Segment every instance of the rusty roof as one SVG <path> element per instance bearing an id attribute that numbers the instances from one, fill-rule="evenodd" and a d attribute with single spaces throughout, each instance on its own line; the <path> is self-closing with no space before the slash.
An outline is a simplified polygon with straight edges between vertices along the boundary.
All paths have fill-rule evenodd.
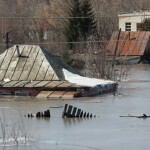
<path id="1" fill-rule="evenodd" d="M 126 32 L 121 32 L 118 44 L 118 46 L 116 54 L 118 56 L 142 56 L 144 53 L 148 44 L 150 36 L 150 32 L 141 31 L 137 32 L 133 32 L 125 31 Z M 107 50 L 109 51 L 109 55 L 111 56 L 114 55 L 115 51 L 116 44 L 117 42 L 118 32 L 113 32 L 113 33 L 110 40 L 108 44 Z"/>

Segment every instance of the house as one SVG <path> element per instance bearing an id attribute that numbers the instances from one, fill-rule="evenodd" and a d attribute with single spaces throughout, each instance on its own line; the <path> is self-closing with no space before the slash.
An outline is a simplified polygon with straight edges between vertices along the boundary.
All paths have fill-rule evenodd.
<path id="1" fill-rule="evenodd" d="M 146 18 L 150 18 L 150 12 L 149 10 L 145 10 L 143 11 L 137 11 L 126 13 L 122 13 L 118 15 L 119 21 L 119 29 L 121 28 L 122 31 L 140 31 L 141 29 L 141 25 L 142 21 Z"/>
<path id="2" fill-rule="evenodd" d="M 126 13 L 122 13 L 118 15 L 119 20 L 119 24 L 120 34 L 119 36 L 119 32 L 113 32 L 113 33 L 110 39 L 107 47 L 108 55 L 111 57 L 115 57 L 116 61 L 116 63 L 130 64 L 134 64 L 137 63 L 142 60 L 143 61 L 150 62 L 150 32 L 146 31 L 141 31 L 142 23 L 145 18 L 150 18 L 150 11 L 146 10 L 144 11 L 137 11 Z"/>
<path id="3" fill-rule="evenodd" d="M 0 95 L 28 96 L 36 96 L 40 98 L 69 98 L 87 96 L 93 96 L 102 93 L 114 92 L 117 86 L 116 82 L 111 81 L 107 80 L 97 79 L 92 79 L 80 76 L 73 68 L 63 62 L 59 57 L 49 53 L 44 49 L 39 46 L 33 45 L 15 45 L 8 49 L 0 55 Z"/>

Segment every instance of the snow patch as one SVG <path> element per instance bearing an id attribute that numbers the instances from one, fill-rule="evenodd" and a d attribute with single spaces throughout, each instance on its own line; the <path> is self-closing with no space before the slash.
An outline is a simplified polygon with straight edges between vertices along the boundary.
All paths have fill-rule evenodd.
<path id="1" fill-rule="evenodd" d="M 25 140 L 25 137 L 20 137 L 18 138 L 17 139 L 17 144 L 16 141 L 15 142 L 14 138 L 9 138 L 4 140 L 4 142 L 1 138 L 0 141 L 0 146 L 5 146 L 3 145 L 7 146 L 18 145 L 23 145 L 21 144 L 25 145 L 23 144 L 29 144 L 34 141 L 36 141 L 32 138 L 26 138 Z"/>
<path id="2" fill-rule="evenodd" d="M 98 85 L 103 85 L 116 83 L 114 81 L 101 79 L 91 78 L 81 76 L 77 74 L 72 73 L 67 70 L 63 68 L 63 72 L 66 80 L 70 82 L 70 83 L 74 83 L 78 85 L 85 86 L 94 87 Z"/>
<path id="3" fill-rule="evenodd" d="M 5 81 L 3 82 L 7 82 L 12 81 L 8 78 L 7 78 L 3 80 Z"/>

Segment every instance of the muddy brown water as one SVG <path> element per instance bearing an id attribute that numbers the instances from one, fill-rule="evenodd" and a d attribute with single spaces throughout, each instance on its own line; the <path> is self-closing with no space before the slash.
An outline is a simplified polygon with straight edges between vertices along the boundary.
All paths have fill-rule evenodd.
<path id="1" fill-rule="evenodd" d="M 150 118 L 144 119 L 132 118 L 128 118 L 118 117 L 121 116 L 130 114 L 133 115 L 141 115 L 145 114 L 150 115 L 150 65 L 138 65 L 133 67 L 128 77 L 128 81 L 124 85 L 120 95 L 113 96 L 113 94 L 105 95 L 96 97 L 73 99 L 75 100 L 52 100 L 40 99 L 25 97 L 0 97 L 0 114 L 1 120 L 5 120 L 7 122 L 6 125 L 10 124 L 13 125 L 17 122 L 22 122 L 27 134 L 28 132 L 28 137 L 32 137 L 34 140 L 29 143 L 25 144 L 19 144 L 18 146 L 11 144 L 5 144 L 7 145 L 0 144 L 0 149 L 7 150 L 76 150 L 149 150 L 150 146 Z M 61 114 L 62 116 L 63 107 L 66 103 L 80 108 L 85 111 L 97 116 L 96 118 L 85 118 L 79 119 L 75 118 L 71 119 L 62 119 Z M 38 111 L 42 111 L 50 109 L 51 113 L 51 119 L 46 119 L 28 118 L 23 116 L 30 112 L 34 114 Z M 18 130 L 24 130 L 22 128 L 20 129 L 18 126 Z M 2 132 L 0 136 L 2 139 Z"/>

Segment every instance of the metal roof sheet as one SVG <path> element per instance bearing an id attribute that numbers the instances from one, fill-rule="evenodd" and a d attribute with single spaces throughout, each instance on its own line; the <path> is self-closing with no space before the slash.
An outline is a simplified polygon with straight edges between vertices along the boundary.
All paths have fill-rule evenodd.
<path id="1" fill-rule="evenodd" d="M 53 81 L 51 82 L 44 86 L 44 87 L 53 88 L 54 88 L 63 83 L 63 81 Z"/>
<path id="2" fill-rule="evenodd" d="M 66 99 L 70 99 L 74 97 L 74 95 L 78 92 L 74 91 L 69 91 L 65 93 L 62 97 L 62 98 Z"/>
<path id="3" fill-rule="evenodd" d="M 33 87 L 40 82 L 42 81 L 32 81 L 27 83 L 23 86 L 26 87 Z"/>
<path id="4" fill-rule="evenodd" d="M 4 87 L 12 87 L 17 83 L 20 81 L 10 81 L 12 82 L 7 82 L 7 83 L 2 86 Z"/>
<path id="5" fill-rule="evenodd" d="M 48 96 L 54 91 L 42 91 L 35 97 L 40 98 L 48 98 Z"/>
<path id="6" fill-rule="evenodd" d="M 118 46 L 116 54 L 118 56 L 139 56 L 143 55 L 145 51 L 150 38 L 150 32 L 141 31 L 137 32 L 130 32 L 124 31 L 126 32 L 121 32 L 118 44 Z M 110 40 L 108 44 L 107 50 L 109 51 L 109 55 L 111 56 L 114 55 L 115 51 L 116 44 L 117 40 L 118 32 L 113 32 L 113 33 Z"/>
<path id="7" fill-rule="evenodd" d="M 65 91 L 54 91 L 47 97 L 50 98 L 60 98 L 67 92 Z"/>
<path id="8" fill-rule="evenodd" d="M 35 87 L 43 87 L 52 81 L 42 81 L 37 84 L 33 86 Z"/>
<path id="9" fill-rule="evenodd" d="M 29 80 L 27 81 L 36 80 L 40 80 L 44 81 L 51 80 L 65 80 L 65 78 L 62 69 L 64 68 L 71 72 L 76 73 L 77 73 L 75 70 L 68 65 L 63 62 L 60 57 L 54 55 L 49 53 L 44 49 L 38 46 L 34 45 L 14 45 L 14 46 L 8 49 L 3 53 L 0 56 L 0 75 L 1 73 L 0 80 L 3 80 L 7 78 L 11 80 L 16 80 L 20 81 L 25 80 L 23 81 Z"/>
<path id="10" fill-rule="evenodd" d="M 31 81 L 20 81 L 14 85 L 12 86 L 15 87 L 23 87 L 28 83 Z"/>
<path id="11" fill-rule="evenodd" d="M 65 81 L 38 81 L 40 80 L 32 81 L 27 81 L 29 80 L 24 81 L 20 81 L 16 80 L 15 82 L 14 80 L 12 81 L 7 82 L 1 81 L 0 83 L 1 87 L 36 87 L 34 88 L 38 87 L 53 88 L 77 88 L 84 87 L 79 85 L 78 85 L 70 83 L 71 82 Z"/>
<path id="12" fill-rule="evenodd" d="M 59 98 L 68 99 L 72 99 L 77 92 L 75 91 L 42 91 L 35 97 L 40 98 Z"/>

